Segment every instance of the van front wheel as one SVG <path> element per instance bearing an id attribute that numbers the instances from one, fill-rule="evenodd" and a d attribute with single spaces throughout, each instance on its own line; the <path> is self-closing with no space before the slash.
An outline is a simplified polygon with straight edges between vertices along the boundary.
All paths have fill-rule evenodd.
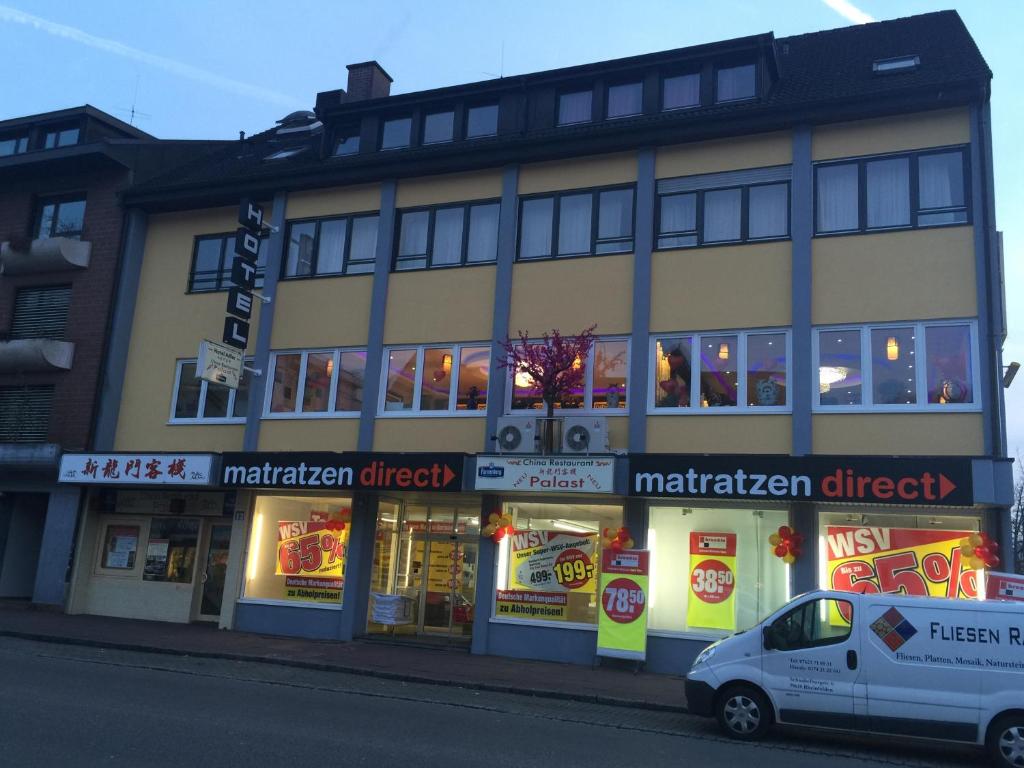
<path id="1" fill-rule="evenodd" d="M 987 747 L 994 764 L 1003 768 L 1024 768 L 1024 714 L 1017 713 L 1004 716 L 993 723 L 988 732 Z"/>
<path id="2" fill-rule="evenodd" d="M 723 730 L 733 738 L 748 740 L 760 739 L 770 728 L 773 718 L 771 706 L 765 695 L 751 686 L 742 685 L 728 688 L 718 699 L 716 705 L 716 717 Z"/>

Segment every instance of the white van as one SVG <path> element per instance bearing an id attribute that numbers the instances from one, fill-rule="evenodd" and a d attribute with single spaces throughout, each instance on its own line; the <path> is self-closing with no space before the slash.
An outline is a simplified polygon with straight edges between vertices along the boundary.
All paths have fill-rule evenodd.
<path id="1" fill-rule="evenodd" d="M 687 708 L 694 714 L 716 717 L 727 734 L 740 739 L 757 739 L 774 723 L 831 728 L 956 741 L 987 746 L 997 765 L 1024 768 L 1024 603 L 926 598 L 897 595 L 818 591 L 799 596 L 751 630 L 732 635 L 706 648 L 696 659 L 686 679 Z"/>

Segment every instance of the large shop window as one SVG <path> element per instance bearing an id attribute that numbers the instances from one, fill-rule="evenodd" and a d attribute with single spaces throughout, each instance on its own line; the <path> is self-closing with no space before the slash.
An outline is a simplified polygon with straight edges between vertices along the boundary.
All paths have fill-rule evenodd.
<path id="1" fill-rule="evenodd" d="M 818 398 L 815 408 L 819 410 L 977 410 L 980 406 L 975 323 L 968 321 L 935 323 L 911 323 L 845 328 L 815 328 L 815 350 L 818 375 Z"/>
<path id="2" fill-rule="evenodd" d="M 741 411 L 762 412 L 787 412 L 791 406 L 788 398 L 790 334 L 788 330 L 765 330 L 699 334 L 680 334 L 655 337 L 652 341 L 653 384 L 651 412 L 703 413 Z"/>
<path id="3" fill-rule="evenodd" d="M 595 626 L 597 619 L 597 585 L 601 560 L 601 532 L 606 528 L 618 529 L 622 524 L 622 507 L 612 505 L 521 503 L 505 503 L 505 512 L 513 517 L 514 531 L 498 543 L 496 591 L 494 617 L 503 620 L 524 620 Z"/>
<path id="4" fill-rule="evenodd" d="M 871 158 L 866 158 L 818 165 L 816 169 L 816 233 L 823 234 L 968 223 L 969 219 L 966 184 L 968 173 L 966 152 L 959 148 Z"/>
<path id="5" fill-rule="evenodd" d="M 663 192 L 659 195 L 657 247 L 662 250 L 707 245 L 789 238 L 789 182 L 740 186 L 722 189 L 695 189 L 677 192 Z M 659 192 L 676 186 L 685 187 L 697 185 L 701 181 L 680 179 L 676 185 L 669 179 L 659 183 Z"/>
<path id="6" fill-rule="evenodd" d="M 226 234 L 206 235 L 195 237 L 193 257 L 189 278 L 188 291 L 194 293 L 226 290 L 232 286 L 231 273 L 234 254 L 235 232 Z M 258 254 L 255 287 L 262 288 L 266 269 L 269 241 L 268 237 L 262 237 Z"/>
<path id="7" fill-rule="evenodd" d="M 272 353 L 269 368 L 271 375 L 263 417 L 275 418 L 358 417 L 362 407 L 366 364 L 366 351 L 362 349 L 323 349 L 317 350 Z"/>
<path id="8" fill-rule="evenodd" d="M 628 339 L 602 339 L 595 342 L 586 360 L 579 360 L 578 365 L 584 368 L 583 384 L 554 404 L 556 409 L 571 409 L 594 410 L 606 415 L 627 412 L 628 401 L 629 343 Z M 511 379 L 509 411 L 542 410 L 546 408 L 541 391 L 533 385 L 530 377 L 521 372 L 510 372 Z"/>
<path id="9" fill-rule="evenodd" d="M 244 369 L 237 389 L 233 389 L 197 378 L 196 360 L 182 360 L 177 363 L 171 416 L 170 421 L 174 423 L 242 423 L 246 416 L 250 384 L 250 373 Z M 252 360 L 246 360 L 246 364 L 251 365 Z"/>
<path id="10" fill-rule="evenodd" d="M 399 237 L 394 267 L 397 271 L 415 269 L 446 267 L 492 262 L 497 259 L 498 227 L 500 208 L 500 201 L 487 201 L 476 203 L 466 203 L 421 209 L 400 210 Z"/>
<path id="11" fill-rule="evenodd" d="M 262 495 L 257 498 L 247 550 L 243 598 L 251 600 L 341 606 L 351 522 L 351 499 Z"/>
<path id="12" fill-rule="evenodd" d="M 767 537 L 789 521 L 785 510 L 741 510 L 652 506 L 649 510 L 648 548 L 651 554 L 649 631 L 668 633 L 692 633 L 707 636 L 717 636 L 750 628 L 788 601 L 788 567 L 772 553 Z"/>
<path id="13" fill-rule="evenodd" d="M 287 232 L 287 250 L 283 272 L 284 278 L 329 275 L 343 275 L 372 273 L 374 269 L 378 228 L 378 213 L 351 216 L 289 222 Z"/>
<path id="14" fill-rule="evenodd" d="M 452 415 L 485 416 L 491 353 L 490 345 L 482 344 L 397 348 L 384 349 L 387 364 L 380 408 L 380 415 Z"/>
<path id="15" fill-rule="evenodd" d="M 912 509 L 881 513 L 852 509 L 848 512 L 821 513 L 818 544 L 821 588 L 864 593 L 899 593 L 917 596 L 972 598 L 977 596 L 976 563 L 972 564 L 970 555 L 964 553 L 963 541 L 980 531 L 980 521 L 977 517 L 919 513 Z"/>
<path id="16" fill-rule="evenodd" d="M 633 248 L 634 212 L 634 188 L 630 186 L 600 190 L 577 190 L 550 195 L 525 198 L 521 200 L 519 260 L 630 252 Z"/>

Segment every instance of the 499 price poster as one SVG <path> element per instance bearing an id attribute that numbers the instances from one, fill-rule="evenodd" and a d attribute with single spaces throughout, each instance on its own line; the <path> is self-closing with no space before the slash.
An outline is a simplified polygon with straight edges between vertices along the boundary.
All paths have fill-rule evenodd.
<path id="1" fill-rule="evenodd" d="M 592 595 L 596 593 L 597 568 L 595 563 L 598 545 L 598 535 L 539 530 L 535 531 L 517 531 L 510 535 L 509 589 L 497 591 L 496 614 L 504 616 L 553 620 L 568 620 L 568 598 L 570 594 Z"/>
<path id="2" fill-rule="evenodd" d="M 343 531 L 329 521 L 311 521 L 281 522 L 278 526 L 278 555 L 275 571 L 276 575 L 285 575 L 283 599 L 311 602 L 335 603 L 340 602 L 344 581 L 344 566 L 348 535 L 347 525 Z"/>
<path id="3" fill-rule="evenodd" d="M 736 534 L 725 532 L 695 532 L 690 533 L 690 580 L 687 604 L 687 626 L 734 631 L 736 627 L 735 606 Z"/>
<path id="4" fill-rule="evenodd" d="M 870 527 L 849 527 L 829 526 L 826 531 L 829 583 L 832 589 L 864 593 L 900 593 L 918 596 L 973 598 L 977 595 L 976 575 L 960 550 L 960 542 L 971 531 L 927 530 Z"/>

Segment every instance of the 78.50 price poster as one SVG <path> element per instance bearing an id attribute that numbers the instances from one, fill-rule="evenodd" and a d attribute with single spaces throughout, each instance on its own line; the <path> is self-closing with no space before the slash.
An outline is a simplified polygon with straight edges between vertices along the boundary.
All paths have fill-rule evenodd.
<path id="1" fill-rule="evenodd" d="M 497 591 L 496 614 L 500 616 L 569 621 L 569 595 L 574 594 L 592 596 L 596 591 L 597 570 L 596 561 L 598 538 L 596 533 L 590 534 L 539 530 L 535 531 L 515 531 L 509 537 L 509 588 Z"/>
<path id="2" fill-rule="evenodd" d="M 920 596 L 959 598 L 974 598 L 977 594 L 976 576 L 960 549 L 960 542 L 971 531 L 928 530 L 870 527 L 851 527 L 829 526 L 826 532 L 829 583 L 832 589 L 864 593 L 898 593 Z"/>
<path id="3" fill-rule="evenodd" d="M 687 606 L 687 626 L 694 627 L 727 630 L 736 630 L 735 610 L 736 534 L 727 532 L 695 532 L 690 532 L 690 579 Z"/>

